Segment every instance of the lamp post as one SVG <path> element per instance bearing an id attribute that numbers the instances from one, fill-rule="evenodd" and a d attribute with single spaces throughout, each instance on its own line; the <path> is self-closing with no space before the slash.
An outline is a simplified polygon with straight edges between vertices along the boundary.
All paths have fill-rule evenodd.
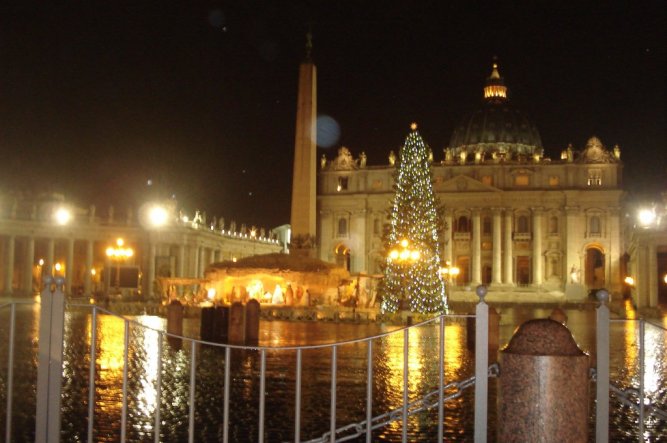
<path id="1" fill-rule="evenodd" d="M 116 268 L 115 289 L 116 293 L 120 293 L 120 272 L 121 262 L 133 256 L 134 252 L 132 248 L 124 248 L 124 241 L 121 237 L 116 240 L 116 247 L 111 246 L 107 248 L 106 253 L 107 257 L 112 261 L 116 261 Z"/>
<path id="2" fill-rule="evenodd" d="M 459 268 L 451 265 L 451 262 L 447 261 L 444 267 L 440 268 L 441 275 L 445 282 L 445 286 L 446 292 L 449 297 L 450 291 L 452 285 L 452 281 L 456 281 L 456 279 L 460 272 Z"/>
<path id="3" fill-rule="evenodd" d="M 398 263 L 404 271 L 402 274 L 402 281 L 403 289 L 399 306 L 399 310 L 405 310 L 408 302 L 406 278 L 405 273 L 406 269 L 420 259 L 421 254 L 420 251 L 416 249 L 412 249 L 410 243 L 407 239 L 402 239 L 398 246 L 392 249 L 389 253 L 389 260 Z"/>

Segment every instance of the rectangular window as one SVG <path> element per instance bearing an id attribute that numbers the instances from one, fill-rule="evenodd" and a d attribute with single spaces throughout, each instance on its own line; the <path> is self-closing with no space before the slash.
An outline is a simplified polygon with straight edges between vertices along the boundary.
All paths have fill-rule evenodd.
<path id="1" fill-rule="evenodd" d="M 559 186 L 559 176 L 550 176 L 549 179 L 549 186 L 554 187 Z"/>
<path id="2" fill-rule="evenodd" d="M 587 185 L 590 186 L 601 186 L 602 184 L 602 171 L 598 169 L 592 169 L 588 171 L 588 176 Z"/>
<path id="3" fill-rule="evenodd" d="M 528 186 L 529 184 L 529 176 L 527 175 L 516 175 L 515 178 L 514 182 L 516 186 Z"/>
<path id="4" fill-rule="evenodd" d="M 484 175 L 486 176 L 482 176 L 482 178 L 481 182 L 486 185 L 491 186 L 493 185 L 493 177 L 488 175 Z"/>
<path id="5" fill-rule="evenodd" d="M 338 192 L 343 191 L 348 189 L 348 177 L 338 177 L 338 181 L 337 190 Z"/>

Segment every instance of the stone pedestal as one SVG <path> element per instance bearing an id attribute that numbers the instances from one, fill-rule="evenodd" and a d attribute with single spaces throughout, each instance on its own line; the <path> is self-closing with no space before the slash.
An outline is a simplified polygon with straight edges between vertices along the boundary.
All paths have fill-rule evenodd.
<path id="1" fill-rule="evenodd" d="M 167 333 L 182 336 L 183 334 L 183 318 L 184 308 L 182 304 L 177 300 L 173 300 L 167 307 Z"/>
<path id="2" fill-rule="evenodd" d="M 228 329 L 228 335 L 229 343 L 234 344 L 243 344 L 245 341 L 245 310 L 243 305 L 239 302 L 233 302 L 230 308 L 230 311 Z"/>
<path id="3" fill-rule="evenodd" d="M 259 339 L 260 313 L 260 303 L 256 300 L 252 299 L 247 302 L 245 309 L 245 340 L 246 344 L 257 344 Z"/>
<path id="4" fill-rule="evenodd" d="M 515 333 L 506 349 L 501 352 L 501 367 L 498 421 L 499 425 L 498 442 L 588 442 L 589 393 L 589 357 L 579 349 L 570 332 L 562 323 L 549 319 L 527 321 Z"/>
<path id="5" fill-rule="evenodd" d="M 200 333 L 200 338 L 205 341 L 217 342 L 221 343 L 226 341 L 228 337 L 229 309 L 228 307 L 217 306 L 219 307 L 210 307 L 202 308 L 201 314 Z"/>

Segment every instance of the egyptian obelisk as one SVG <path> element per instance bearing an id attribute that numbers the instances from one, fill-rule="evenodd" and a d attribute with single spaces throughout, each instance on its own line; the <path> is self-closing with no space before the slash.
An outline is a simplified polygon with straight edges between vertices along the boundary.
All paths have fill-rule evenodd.
<path id="1" fill-rule="evenodd" d="M 307 34 L 306 59 L 300 64 L 297 103 L 295 144 L 291 210 L 291 250 L 296 253 L 315 255 L 316 217 L 316 107 L 317 102 L 316 89 L 316 68 L 311 58 L 312 42 L 310 33 Z"/>

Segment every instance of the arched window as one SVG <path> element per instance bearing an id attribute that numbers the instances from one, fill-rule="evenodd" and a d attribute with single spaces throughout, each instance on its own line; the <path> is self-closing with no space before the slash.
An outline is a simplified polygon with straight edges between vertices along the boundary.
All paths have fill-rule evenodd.
<path id="1" fill-rule="evenodd" d="M 589 230 L 591 234 L 599 234 L 601 233 L 601 229 L 600 218 L 597 216 L 592 216 L 590 219 Z"/>
<path id="2" fill-rule="evenodd" d="M 338 222 L 338 235 L 341 236 L 347 235 L 347 219 L 345 218 L 340 218 Z"/>
<path id="3" fill-rule="evenodd" d="M 522 215 L 517 218 L 517 232 L 520 233 L 529 233 L 528 217 L 524 215 Z"/>

